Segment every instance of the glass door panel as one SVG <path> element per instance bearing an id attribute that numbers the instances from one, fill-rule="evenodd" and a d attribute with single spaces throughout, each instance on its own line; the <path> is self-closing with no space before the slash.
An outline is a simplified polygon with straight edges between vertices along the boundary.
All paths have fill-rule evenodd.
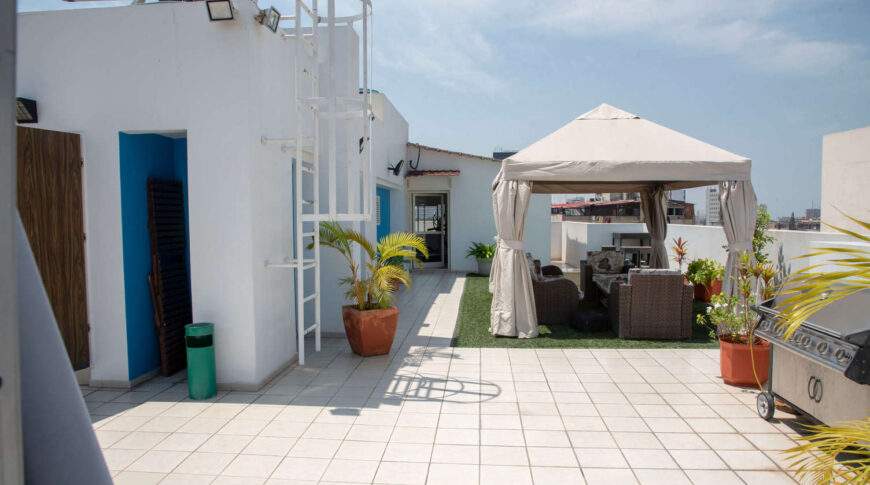
<path id="1" fill-rule="evenodd" d="M 446 194 L 412 194 L 412 231 L 423 239 L 429 252 L 429 257 L 423 261 L 423 267 L 447 268 L 446 240 L 447 236 L 447 201 Z"/>

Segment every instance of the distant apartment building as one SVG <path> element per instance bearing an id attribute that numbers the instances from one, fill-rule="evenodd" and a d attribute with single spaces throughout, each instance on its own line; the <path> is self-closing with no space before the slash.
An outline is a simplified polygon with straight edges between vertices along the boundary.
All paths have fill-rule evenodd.
<path id="1" fill-rule="evenodd" d="M 820 219 L 821 217 L 821 208 L 809 208 L 805 210 L 805 218 L 808 219 Z"/>
<path id="2" fill-rule="evenodd" d="M 867 220 L 867 212 L 870 207 L 870 196 L 866 188 L 867 181 L 870 180 L 870 126 L 831 134 L 823 136 L 822 161 L 821 218 L 827 224 L 852 230 L 861 230 L 859 225 L 849 220 L 844 214 L 861 219 Z M 827 232 L 834 231 L 826 225 L 823 230 Z"/>
<path id="3" fill-rule="evenodd" d="M 607 223 L 626 223 L 643 222 L 644 220 L 639 198 L 624 200 L 594 200 L 582 202 L 572 202 L 560 204 L 552 204 L 551 209 L 551 220 L 560 221 L 600 222 Z M 667 215 L 669 224 L 694 224 L 694 204 L 675 200 L 668 202 Z M 614 194 L 599 194 L 609 196 Z"/>
<path id="4" fill-rule="evenodd" d="M 706 225 L 721 225 L 721 212 L 719 187 L 715 185 L 706 187 Z"/>

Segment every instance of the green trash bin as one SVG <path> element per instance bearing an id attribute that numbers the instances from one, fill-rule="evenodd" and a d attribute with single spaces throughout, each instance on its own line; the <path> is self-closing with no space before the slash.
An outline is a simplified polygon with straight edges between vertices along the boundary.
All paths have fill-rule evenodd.
<path id="1" fill-rule="evenodd" d="M 185 336 L 189 395 L 191 399 L 206 399 L 216 395 L 216 375 L 213 339 L 214 327 L 212 323 L 193 323 L 185 326 Z"/>

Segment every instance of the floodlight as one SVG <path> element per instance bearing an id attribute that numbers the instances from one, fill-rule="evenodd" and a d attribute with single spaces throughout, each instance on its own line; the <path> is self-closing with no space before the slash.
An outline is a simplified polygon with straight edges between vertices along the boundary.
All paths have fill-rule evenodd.
<path id="1" fill-rule="evenodd" d="M 261 10 L 259 14 L 255 18 L 263 25 L 273 32 L 277 32 L 278 26 L 280 19 L 280 14 L 274 6 L 272 6 L 267 9 Z"/>
<path id="2" fill-rule="evenodd" d="M 210 21 L 220 21 L 233 20 L 234 17 L 233 12 L 233 6 L 231 0 L 206 0 L 207 9 Z"/>
<path id="3" fill-rule="evenodd" d="M 38 123 L 37 103 L 35 100 L 17 97 L 16 119 L 18 123 Z"/>

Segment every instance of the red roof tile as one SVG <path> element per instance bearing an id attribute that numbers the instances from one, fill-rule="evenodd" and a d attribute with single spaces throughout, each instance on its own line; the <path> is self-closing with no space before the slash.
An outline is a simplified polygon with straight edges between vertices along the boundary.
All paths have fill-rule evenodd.
<path id="1" fill-rule="evenodd" d="M 406 177 L 425 176 L 460 176 L 460 170 L 410 170 L 406 172 Z"/>

